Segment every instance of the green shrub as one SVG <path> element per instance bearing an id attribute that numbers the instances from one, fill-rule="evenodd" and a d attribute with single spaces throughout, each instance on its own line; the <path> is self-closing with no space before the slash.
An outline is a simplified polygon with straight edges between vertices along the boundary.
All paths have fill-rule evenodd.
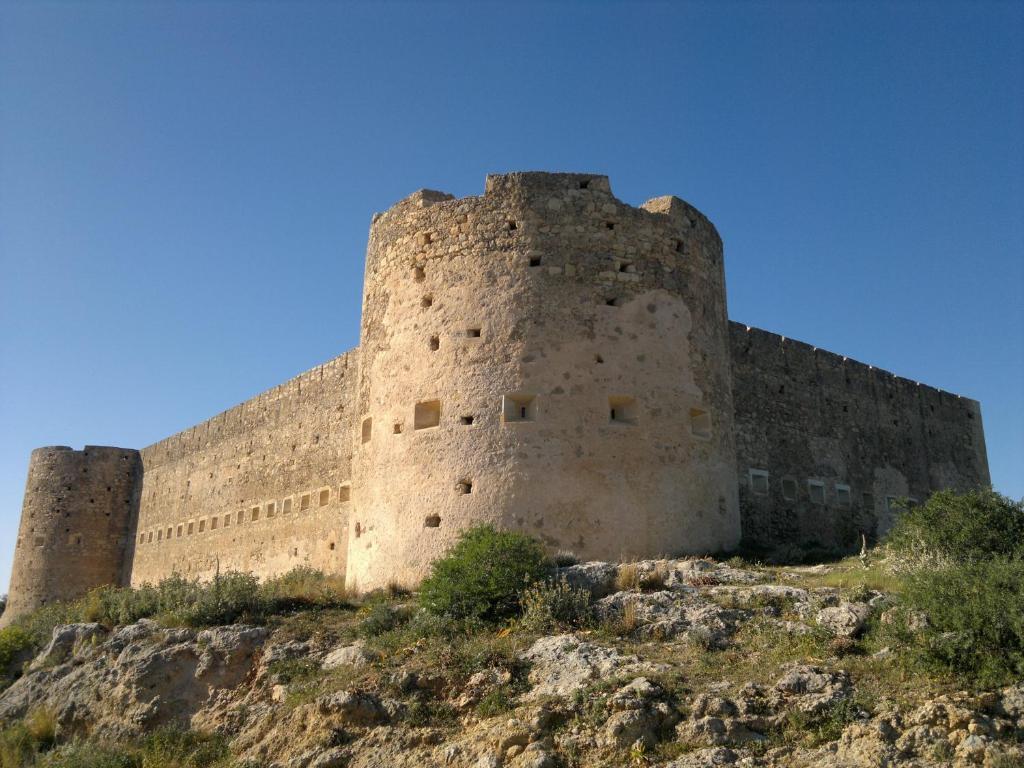
<path id="1" fill-rule="evenodd" d="M 522 590 L 550 573 L 551 567 L 540 544 L 524 534 L 496 530 L 489 526 L 478 526 L 465 531 L 448 555 L 434 562 L 430 574 L 421 586 L 420 601 L 426 610 L 458 620 L 469 619 L 496 621 L 514 616 L 519 610 L 519 596 Z"/>
<path id="2" fill-rule="evenodd" d="M 134 751 L 128 751 L 112 747 L 84 743 L 65 746 L 49 754 L 36 763 L 40 768 L 144 768 L 141 755 Z"/>
<path id="3" fill-rule="evenodd" d="M 908 576 L 903 597 L 907 607 L 925 612 L 930 624 L 919 639 L 920 650 L 926 659 L 949 668 L 980 684 L 1000 684 L 1024 677 L 1024 574 L 1024 559 L 997 558 L 934 569 L 921 569 Z"/>
<path id="4" fill-rule="evenodd" d="M 262 585 L 261 590 L 271 612 L 276 613 L 301 609 L 345 607 L 347 603 L 343 576 L 328 575 L 309 567 L 299 566 L 283 575 L 267 581 Z"/>
<path id="5" fill-rule="evenodd" d="M 252 621 L 260 621 L 268 612 L 268 602 L 261 593 L 258 579 L 251 574 L 236 572 L 230 572 L 216 576 L 214 580 L 200 589 L 190 601 L 171 612 L 172 616 L 183 624 L 196 627 L 230 624 L 245 620 Z"/>
<path id="6" fill-rule="evenodd" d="M 570 586 L 564 578 L 558 580 L 541 582 L 528 587 L 520 594 L 520 602 L 522 610 L 521 625 L 528 630 L 544 632 L 562 628 L 574 628 L 586 626 L 592 621 L 591 596 L 589 590 Z"/>
<path id="7" fill-rule="evenodd" d="M 922 505 L 907 509 L 900 514 L 887 538 L 891 550 L 906 568 L 928 567 L 970 562 L 995 557 L 1024 557 L 1024 502 L 1016 502 L 991 490 L 978 490 L 964 493 L 941 491 L 934 494 Z"/>
<path id="8" fill-rule="evenodd" d="M 20 654 L 33 646 L 33 638 L 30 632 L 20 625 L 11 625 L 0 630 L 0 678 L 1 680 Z"/>
<path id="9" fill-rule="evenodd" d="M 408 609 L 390 605 L 384 602 L 373 602 L 363 606 L 360 610 L 361 619 L 357 629 L 359 636 L 366 638 L 376 637 L 400 627 L 409 621 L 410 613 Z"/>
<path id="10" fill-rule="evenodd" d="M 0 733 L 0 768 L 21 768 L 32 764 L 37 747 L 25 726 L 19 723 L 3 729 Z"/>

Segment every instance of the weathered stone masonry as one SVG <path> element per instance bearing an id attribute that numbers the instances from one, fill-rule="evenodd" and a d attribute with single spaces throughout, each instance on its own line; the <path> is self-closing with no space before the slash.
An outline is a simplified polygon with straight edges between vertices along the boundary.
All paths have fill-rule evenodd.
<path id="1" fill-rule="evenodd" d="M 989 483 L 979 404 L 727 319 L 722 243 L 709 220 L 677 197 L 655 198 L 637 209 L 613 198 L 606 176 L 524 173 L 488 177 L 484 196 L 459 199 L 437 192 L 419 191 L 373 219 L 368 247 L 360 347 L 180 434 L 141 450 L 44 448 L 32 454 L 6 619 L 48 601 L 71 597 L 100 584 L 153 582 L 173 573 L 204 578 L 231 568 L 271 577 L 301 564 L 345 575 L 355 589 L 416 581 L 467 525 L 479 522 L 528 531 L 554 549 L 603 559 L 726 550 L 744 538 L 754 544 L 848 547 L 887 530 L 895 498 L 923 498 L 936 489 Z"/>

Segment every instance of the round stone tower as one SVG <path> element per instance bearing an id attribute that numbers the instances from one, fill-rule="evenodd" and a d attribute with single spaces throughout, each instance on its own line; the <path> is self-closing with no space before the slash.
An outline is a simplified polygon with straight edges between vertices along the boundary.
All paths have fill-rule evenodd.
<path id="1" fill-rule="evenodd" d="M 38 448 L 31 455 L 6 610 L 0 620 L 0 624 L 7 624 L 15 617 L 52 601 L 72 599 L 99 585 L 124 583 L 125 560 L 140 464 L 138 451 L 108 447 L 86 446 L 81 452 L 62 446 Z"/>
<path id="2" fill-rule="evenodd" d="M 518 173 L 488 177 L 484 196 L 463 198 L 421 190 L 373 219 L 368 247 L 363 308 L 348 563 L 348 582 L 357 590 L 418 581 L 466 527 L 483 522 L 537 536 L 551 548 L 586 558 L 612 559 L 716 551 L 736 545 L 740 534 L 735 467 L 728 332 L 721 239 L 705 216 L 676 197 L 656 198 L 637 209 L 614 198 L 607 177 L 587 174 Z"/>

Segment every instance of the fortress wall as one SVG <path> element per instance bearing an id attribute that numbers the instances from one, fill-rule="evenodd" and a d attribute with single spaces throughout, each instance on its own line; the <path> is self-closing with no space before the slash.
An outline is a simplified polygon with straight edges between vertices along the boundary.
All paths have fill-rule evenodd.
<path id="1" fill-rule="evenodd" d="M 263 579 L 303 565 L 334 573 L 345 572 L 353 396 L 358 350 L 353 350 L 202 423 L 142 450 L 143 477 L 139 498 L 139 509 L 129 556 L 130 584 L 152 583 L 176 572 L 186 576 L 208 578 L 218 569 L 250 571 Z"/>
<path id="2" fill-rule="evenodd" d="M 16 616 L 52 601 L 77 597 L 97 586 L 121 582 L 124 557 L 129 538 L 134 496 L 139 472 L 139 453 L 133 450 L 107 447 L 87 446 L 80 451 L 59 446 L 36 449 L 31 457 L 10 585 L 10 601 L 2 618 L 5 624 Z"/>
<path id="3" fill-rule="evenodd" d="M 859 546 L 862 531 L 871 540 L 885 533 L 893 523 L 892 497 L 910 497 L 921 502 L 938 489 L 982 486 L 990 483 L 980 409 L 976 401 L 927 386 L 779 335 L 731 322 L 737 455 L 744 540 L 756 545 L 777 545 L 784 542 L 817 543 L 845 548 Z M 812 500 L 809 479 L 823 483 L 823 504 Z M 768 471 L 767 485 L 751 477 L 750 469 Z M 850 486 L 848 498 L 838 486 Z"/>
<path id="4" fill-rule="evenodd" d="M 484 522 L 537 535 L 552 549 L 571 550 L 583 557 L 614 558 L 673 552 L 702 552 L 735 544 L 739 531 L 731 409 L 731 387 L 721 241 L 707 218 L 677 198 L 660 198 L 638 209 L 614 199 L 605 176 L 528 173 L 488 177 L 485 195 L 457 200 L 438 192 L 420 191 L 374 219 L 367 256 L 354 455 L 354 495 L 348 578 L 358 589 L 418 580 L 465 527 Z"/>

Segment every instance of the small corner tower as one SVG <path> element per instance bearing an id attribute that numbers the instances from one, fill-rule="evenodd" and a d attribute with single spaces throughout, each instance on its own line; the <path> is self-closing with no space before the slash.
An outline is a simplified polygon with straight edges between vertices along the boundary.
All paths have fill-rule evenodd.
<path id="1" fill-rule="evenodd" d="M 6 610 L 0 620 L 4 626 L 17 616 L 54 601 L 75 598 L 98 586 L 123 583 L 138 479 L 141 475 L 139 452 L 129 449 L 89 446 L 80 451 L 62 446 L 38 448 L 31 455 Z"/>

